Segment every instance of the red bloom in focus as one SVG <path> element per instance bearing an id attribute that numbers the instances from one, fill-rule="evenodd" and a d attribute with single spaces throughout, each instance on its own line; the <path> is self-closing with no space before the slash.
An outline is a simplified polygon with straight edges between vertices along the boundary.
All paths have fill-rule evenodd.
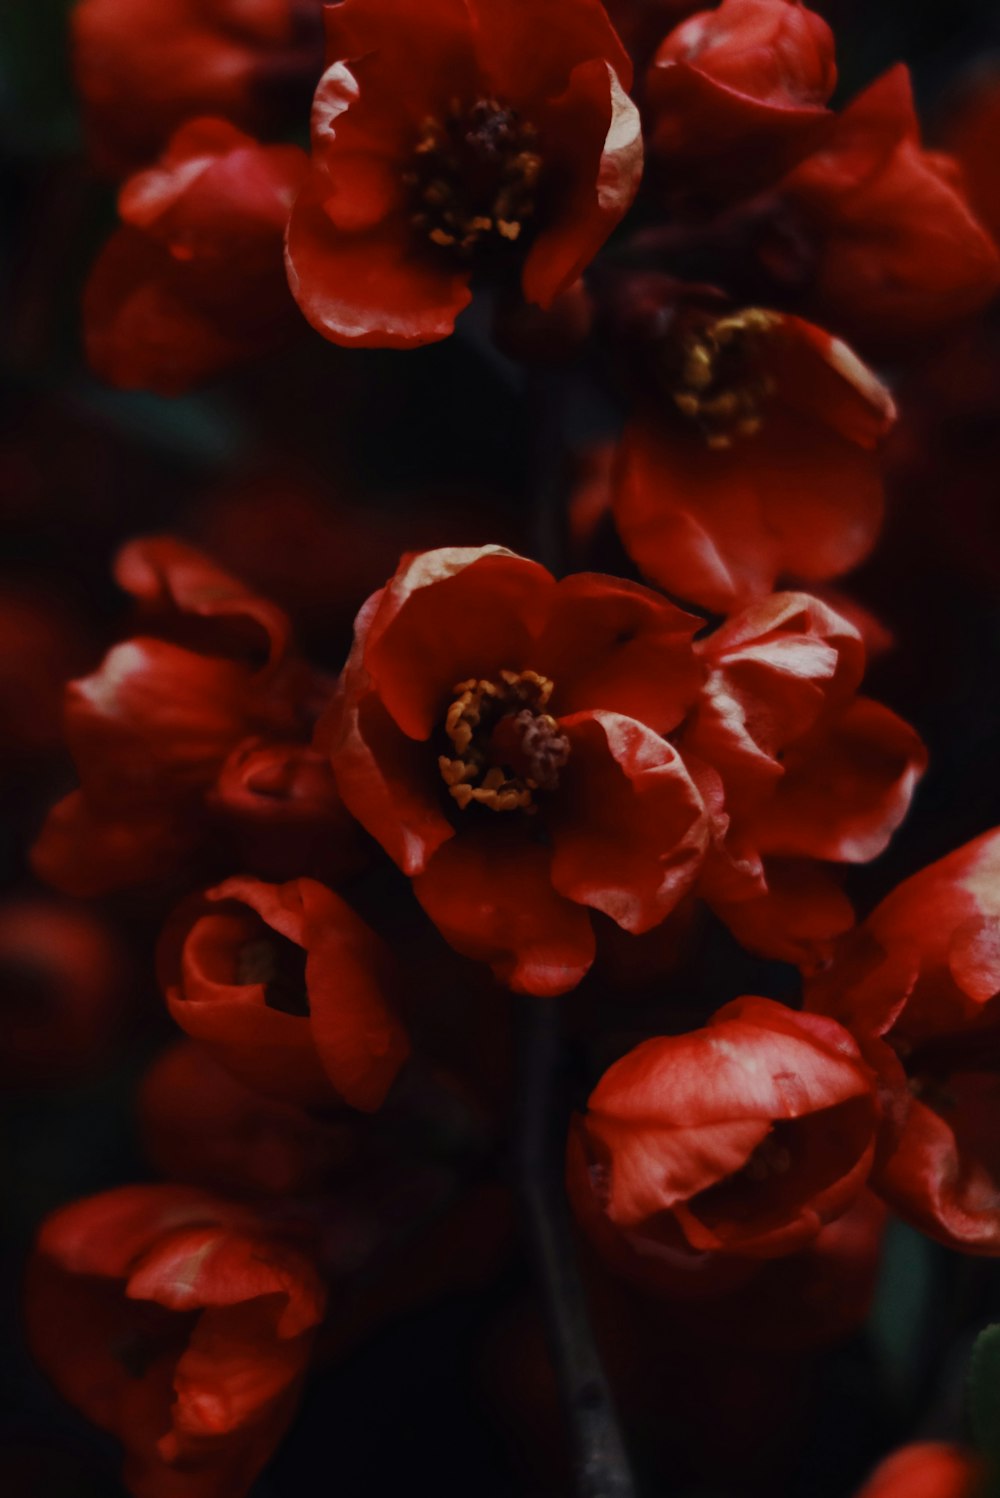
<path id="1" fill-rule="evenodd" d="M 633 933 L 650 930 L 672 910 L 696 877 L 707 835 L 703 805 L 676 750 L 661 736 L 677 726 L 697 692 L 701 674 L 690 640 L 698 622 L 655 594 L 628 582 L 584 573 L 557 583 L 543 567 L 499 548 L 441 550 L 404 558 L 395 576 L 360 612 L 352 653 L 330 714 L 320 726 L 346 806 L 410 876 L 417 896 L 445 937 L 463 954 L 488 962 L 514 990 L 555 995 L 572 988 L 589 968 L 595 948 L 589 910 L 599 910 Z"/>
<path id="2" fill-rule="evenodd" d="M 242 1498 L 278 1443 L 293 1414 L 316 1326 L 323 1315 L 324 1291 L 311 1264 L 278 1240 L 248 1210 L 185 1187 L 147 1185 L 120 1188 L 59 1210 L 43 1224 L 28 1278 L 26 1312 L 33 1353 L 64 1397 L 125 1447 L 125 1485 L 139 1498 Z"/>
<path id="3" fill-rule="evenodd" d="M 816 599 L 800 594 L 777 594 L 734 617 L 697 645 L 708 672 L 696 707 L 680 739 L 681 750 L 709 805 L 722 804 L 716 819 L 717 834 L 702 874 L 701 892 L 748 948 L 810 967 L 853 922 L 851 908 L 825 871 L 814 863 L 860 863 L 878 856 L 903 818 L 927 759 L 919 735 L 888 708 L 856 694 L 864 669 L 864 646 L 856 628 Z"/>
<path id="4" fill-rule="evenodd" d="M 1000 1254 L 1000 866 L 1000 831 L 982 836 L 905 881 L 882 902 L 858 930 L 839 944 L 833 964 L 807 986 L 807 1006 L 837 1016 L 856 1036 L 871 1064 L 878 1070 L 889 1099 L 889 1123 L 876 1185 L 894 1209 L 935 1238 L 970 1253 Z"/>
<path id="5" fill-rule="evenodd" d="M 661 42 L 645 81 L 651 129 L 650 144 L 670 194 L 744 196 L 778 179 L 820 143 L 834 119 L 825 106 L 837 83 L 833 35 L 824 20 L 795 0 L 726 0 L 715 10 L 704 10 L 684 21 Z"/>
<path id="6" fill-rule="evenodd" d="M 982 1460 L 972 1452 L 958 1445 L 928 1441 L 909 1444 L 881 1462 L 855 1498 L 976 1498 L 985 1491 L 986 1470 Z"/>
<path id="7" fill-rule="evenodd" d="M 158 953 L 159 978 L 173 1018 L 188 1034 L 206 1044 L 216 1059 L 246 1085 L 297 1104 L 329 1104 L 339 1098 L 354 1107 L 372 1112 L 380 1106 L 408 1053 L 408 1039 L 385 999 L 390 982 L 388 953 L 376 936 L 339 897 L 310 878 L 275 886 L 247 878 L 234 878 L 182 905 L 165 927 Z"/>
<path id="8" fill-rule="evenodd" d="M 301 90 L 303 110 L 322 65 L 320 0 L 163 0 L 80 0 L 72 12 L 75 70 L 93 153 L 102 166 L 119 176 L 155 157 L 175 128 L 193 116 L 212 114 L 252 129 L 264 126 L 282 103 Z"/>
<path id="9" fill-rule="evenodd" d="M 158 1172 L 171 1179 L 240 1196 L 289 1196 L 322 1186 L 335 1168 L 353 1156 L 353 1123 L 320 1119 L 291 1104 L 281 1102 L 244 1087 L 200 1045 L 184 1039 L 161 1054 L 144 1079 L 138 1103 L 145 1149 Z"/>
<path id="10" fill-rule="evenodd" d="M 141 603 L 142 632 L 111 649 L 95 674 L 71 683 L 66 693 L 66 735 L 82 784 L 51 811 L 32 855 L 37 873 L 57 887 L 75 895 L 91 895 L 167 877 L 204 836 L 205 798 L 233 750 L 247 737 L 301 741 L 307 737 L 318 705 L 319 682 L 290 653 L 288 622 L 282 611 L 253 594 L 192 549 L 166 537 L 131 542 L 118 554 L 116 580 Z"/>
<path id="11" fill-rule="evenodd" d="M 289 211 L 307 170 L 306 155 L 295 146 L 263 146 L 222 119 L 197 119 L 179 128 L 157 164 L 129 180 L 118 195 L 122 225 L 98 257 L 85 292 L 83 310 L 87 355 L 97 374 L 118 387 L 147 389 L 173 396 L 280 341 L 297 322 L 284 275 L 283 242 Z"/>
<path id="12" fill-rule="evenodd" d="M 647 282 L 637 308 L 646 329 L 645 361 L 650 373 L 642 405 L 620 444 L 613 493 L 613 515 L 624 545 L 644 574 L 675 595 L 724 614 L 764 594 L 785 576 L 817 582 L 841 574 L 862 560 L 876 540 L 882 519 L 883 489 L 875 447 L 891 426 L 896 413 L 889 392 L 843 343 L 797 317 L 757 308 L 728 311 L 697 304 L 690 292 L 680 298 L 673 283 Z"/>
<path id="13" fill-rule="evenodd" d="M 649 1260 L 646 1278 L 689 1295 L 735 1285 L 753 1273 L 756 1260 L 779 1258 L 802 1249 L 857 1200 L 872 1166 L 877 1115 L 874 1077 L 849 1034 L 834 1022 L 794 1012 L 768 999 L 742 998 L 720 1009 L 704 1030 L 646 1041 L 610 1067 L 593 1092 L 571 1139 L 568 1183 L 580 1223 L 612 1262 Z"/>
<path id="14" fill-rule="evenodd" d="M 963 193 L 959 169 L 953 158 L 922 149 L 907 68 L 900 64 L 870 86 L 838 117 L 835 130 L 821 151 L 801 164 L 777 190 L 786 214 L 788 239 L 764 243 L 761 253 L 769 271 L 801 293 L 819 317 L 865 349 L 882 353 L 949 329 L 953 323 L 978 311 L 994 295 L 1000 282 L 1000 258 L 991 239 L 974 216 Z"/>
<path id="15" fill-rule="evenodd" d="M 543 17 L 531 0 L 429 0 L 416 10 L 408 0 L 350 0 L 327 8 L 327 67 L 313 105 L 313 170 L 291 218 L 288 241 L 289 283 L 308 321 L 334 343 L 404 348 L 445 338 L 471 298 L 470 281 L 474 269 L 519 278 L 525 299 L 546 307 L 576 280 L 630 205 L 638 184 L 643 148 L 637 111 L 626 94 L 632 67 L 598 0 L 549 0 Z"/>

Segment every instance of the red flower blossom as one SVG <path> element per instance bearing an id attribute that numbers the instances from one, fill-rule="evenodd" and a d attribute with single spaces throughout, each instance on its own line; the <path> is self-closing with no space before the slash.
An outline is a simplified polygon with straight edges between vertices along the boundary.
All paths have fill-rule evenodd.
<path id="1" fill-rule="evenodd" d="M 996 144 L 1000 123 L 1000 73 L 994 63 L 978 66 L 965 83 L 958 98 L 949 111 L 944 133 L 947 148 L 959 161 L 970 200 L 975 211 L 995 239 L 1000 235 L 1000 209 L 998 205 L 998 166 Z"/>
<path id="2" fill-rule="evenodd" d="M 982 1460 L 969 1450 L 954 1444 L 928 1441 L 913 1443 L 898 1450 L 881 1462 L 855 1498 L 976 1498 L 985 1492 L 986 1469 Z"/>
<path id="3" fill-rule="evenodd" d="M 823 580 L 843 573 L 863 559 L 875 542 L 882 519 L 883 489 L 875 447 L 891 426 L 896 412 L 888 391 L 842 342 L 797 317 L 758 308 L 726 310 L 697 303 L 690 290 L 654 280 L 642 298 L 647 328 L 644 364 L 651 369 L 643 401 L 620 445 L 613 492 L 613 516 L 625 547 L 644 574 L 676 595 L 723 614 L 769 592 L 780 578 Z"/>
<path id="4" fill-rule="evenodd" d="M 72 12 L 75 70 L 92 151 L 101 166 L 120 176 L 154 158 L 174 129 L 193 116 L 213 114 L 254 130 L 270 122 L 276 109 L 299 89 L 304 107 L 322 65 L 320 0 L 152 0 L 80 0 Z"/>
<path id="5" fill-rule="evenodd" d="M 866 350 L 887 353 L 940 332 L 980 309 L 995 293 L 1000 282 L 1000 260 L 993 242 L 974 216 L 963 193 L 957 163 L 949 157 L 922 149 L 907 69 L 900 65 L 890 70 L 844 110 L 823 149 L 800 165 L 777 190 L 788 216 L 789 243 L 766 243 L 761 253 L 770 271 L 800 290 L 819 317 Z"/>
<path id="6" fill-rule="evenodd" d="M 777 180 L 821 142 L 834 119 L 825 106 L 837 82 L 833 36 L 826 22 L 795 0 L 726 0 L 715 10 L 704 10 L 684 21 L 661 43 L 645 81 L 651 127 L 650 144 L 671 194 L 743 196 Z"/>
<path id="7" fill-rule="evenodd" d="M 849 1034 L 834 1022 L 816 1023 L 818 1016 L 799 1014 L 767 999 L 742 998 L 722 1008 L 703 1030 L 646 1041 L 609 1068 L 592 1094 L 571 1141 L 568 1182 L 576 1214 L 596 1244 L 613 1262 L 649 1260 L 646 1278 L 691 1296 L 737 1284 L 753 1273 L 755 1260 L 782 1257 L 800 1250 L 857 1200 L 872 1166 L 877 1115 L 874 1077 Z"/>
<path id="8" fill-rule="evenodd" d="M 833 964 L 809 983 L 806 1000 L 809 1008 L 836 1015 L 855 1035 L 889 1094 L 889 1125 L 876 1185 L 894 1209 L 935 1238 L 970 1253 L 1000 1254 L 1000 1078 L 997 1065 L 1000 1024 L 1000 831 L 982 836 L 906 880 L 884 900 L 858 930 L 839 945 Z"/>
<path id="9" fill-rule="evenodd" d="M 242 1086 L 200 1045 L 184 1039 L 161 1054 L 144 1079 L 139 1100 L 140 1123 L 147 1154 L 158 1171 L 170 1179 L 239 1196 L 289 1196 L 322 1186 L 336 1167 L 351 1159 L 354 1152 L 353 1123 L 345 1119 L 327 1120 Z"/>
<path id="10" fill-rule="evenodd" d="M 111 1051 L 122 1020 L 127 961 L 115 932 L 97 913 L 36 896 L 9 900 L 0 906 L 0 1013 L 3 1023 L 0 1045 L 0 1083 L 7 1088 L 60 1084 L 89 1071 Z"/>
<path id="11" fill-rule="evenodd" d="M 487 962 L 514 990 L 554 994 L 573 988 L 591 964 L 595 944 L 588 910 L 600 910 L 630 932 L 644 932 L 662 921 L 692 884 L 704 849 L 706 826 L 702 803 L 676 750 L 662 737 L 678 723 L 697 693 L 700 674 L 690 639 L 699 622 L 637 584 L 582 574 L 557 583 L 543 567 L 498 547 L 441 550 L 404 558 L 394 578 L 360 611 L 354 646 L 335 703 L 319 729 L 348 808 L 404 870 L 431 919 L 461 953 Z"/>
<path id="12" fill-rule="evenodd" d="M 120 1188 L 59 1210 L 43 1224 L 28 1279 L 26 1311 L 33 1353 L 65 1398 L 125 1447 L 124 1482 L 137 1498 L 242 1498 L 277 1444 L 292 1415 L 324 1304 L 324 1291 L 311 1264 L 277 1239 L 246 1209 L 186 1187 L 146 1185 Z"/>
<path id="13" fill-rule="evenodd" d="M 817 600 L 800 594 L 777 594 L 734 617 L 697 646 L 708 670 L 699 701 L 680 739 L 681 750 L 708 802 L 722 803 L 716 818 L 717 834 L 700 882 L 703 894 L 749 948 L 812 967 L 831 939 L 852 924 L 850 907 L 822 869 L 810 862 L 861 863 L 878 856 L 903 818 L 927 758 L 918 734 L 888 709 L 857 694 L 864 667 L 864 647 L 856 628 Z M 712 793 L 713 776 L 722 788 Z"/>
<path id="14" fill-rule="evenodd" d="M 222 119 L 197 119 L 179 128 L 157 164 L 129 180 L 121 190 L 118 207 L 123 223 L 98 258 L 85 291 L 83 309 L 87 355 L 96 372 L 117 387 L 146 389 L 173 396 L 280 341 L 297 321 L 283 270 L 283 239 L 289 211 L 307 169 L 306 155 L 295 146 L 263 146 Z"/>
<path id="15" fill-rule="evenodd" d="M 66 680 L 87 667 L 97 652 L 89 638 L 88 626 L 58 594 L 45 589 L 4 586 L 0 593 L 0 757 L 6 765 L 20 761 L 26 769 L 60 746 L 62 697 Z"/>
<path id="16" fill-rule="evenodd" d="M 159 978 L 173 1018 L 189 1035 L 201 1041 L 238 1080 L 269 1095 L 302 1104 L 329 1104 L 339 1098 L 356 1108 L 372 1112 L 380 1106 L 408 1053 L 408 1039 L 385 998 L 390 982 L 387 951 L 375 935 L 339 897 L 310 878 L 275 886 L 247 878 L 233 878 L 181 906 L 164 929 L 158 953 Z"/>
<path id="17" fill-rule="evenodd" d="M 626 211 L 635 193 L 641 168 L 642 144 L 637 112 L 626 94 L 632 67 L 598 0 L 552 0 L 541 19 L 533 0 L 430 0 L 416 11 L 407 0 L 348 0 L 327 10 L 327 68 L 316 95 L 313 116 L 313 168 L 289 222 L 288 263 L 291 287 L 306 317 L 325 337 L 342 344 L 408 347 L 447 337 L 471 297 L 470 277 L 488 261 L 497 274 L 519 274 L 524 297 L 545 307 L 574 282 Z"/>
<path id="18" fill-rule="evenodd" d="M 167 877 L 202 838 L 205 797 L 233 749 L 250 735 L 282 740 L 306 738 L 316 709 L 317 682 L 289 651 L 289 624 L 282 611 L 253 594 L 192 549 L 165 537 L 132 542 L 118 554 L 116 580 L 139 601 L 143 632 L 112 648 L 95 674 L 71 683 L 66 693 L 66 735 L 82 784 L 51 811 L 33 853 L 36 871 L 51 884 L 71 894 L 90 895 Z"/>
<path id="19" fill-rule="evenodd" d="M 269 879 L 290 879 L 305 873 L 336 883 L 359 871 L 368 860 L 361 831 L 344 807 L 326 756 L 307 745 L 248 739 L 239 743 L 224 763 L 206 801 L 207 809 L 226 832 L 238 863 Z"/>
<path id="20" fill-rule="evenodd" d="M 676 1261 L 640 1236 L 622 1233 L 603 1217 L 588 1182 L 586 1156 L 579 1135 L 570 1141 L 569 1169 L 576 1174 L 579 1214 L 599 1255 L 598 1264 L 641 1295 L 637 1304 L 644 1321 L 658 1328 L 663 1344 L 676 1350 L 679 1338 L 688 1337 L 708 1352 L 714 1347 L 786 1353 L 823 1347 L 845 1341 L 861 1329 L 870 1311 L 878 1276 L 887 1210 L 880 1198 L 867 1187 L 844 1213 L 825 1225 L 806 1246 L 781 1258 L 742 1260 L 737 1257 L 708 1256 L 691 1278 L 680 1277 Z"/>

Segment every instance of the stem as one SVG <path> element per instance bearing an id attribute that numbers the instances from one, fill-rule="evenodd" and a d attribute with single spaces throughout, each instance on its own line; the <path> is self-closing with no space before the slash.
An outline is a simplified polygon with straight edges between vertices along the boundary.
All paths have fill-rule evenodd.
<path id="1" fill-rule="evenodd" d="M 561 1054 L 559 1001 L 529 997 L 521 1000 L 519 1047 L 520 1075 L 515 1119 L 518 1184 L 534 1271 L 545 1315 L 548 1340 L 570 1436 L 576 1498 L 634 1498 L 635 1491 L 619 1423 L 593 1334 L 584 1289 L 576 1260 L 572 1226 L 563 1184 L 566 1112 L 556 1105 L 556 1085 Z"/>

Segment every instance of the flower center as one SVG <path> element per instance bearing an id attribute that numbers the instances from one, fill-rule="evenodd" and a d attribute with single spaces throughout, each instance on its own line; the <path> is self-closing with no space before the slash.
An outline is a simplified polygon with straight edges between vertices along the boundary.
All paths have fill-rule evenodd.
<path id="1" fill-rule="evenodd" d="M 310 1012 L 305 972 L 306 954 L 304 949 L 276 932 L 243 942 L 236 954 L 236 981 L 244 985 L 259 984 L 264 986 L 266 1006 L 297 1017 L 307 1017 Z"/>
<path id="2" fill-rule="evenodd" d="M 672 401 L 683 416 L 698 427 L 710 449 L 727 449 L 740 437 L 751 437 L 759 431 L 763 420 L 762 409 L 775 390 L 774 380 L 761 369 L 760 346 L 776 325 L 775 315 L 761 309 L 749 308 L 738 313 L 684 328 L 670 352 L 667 374 Z"/>
<path id="3" fill-rule="evenodd" d="M 443 119 L 426 118 L 404 181 L 412 190 L 414 207 L 411 222 L 433 244 L 468 256 L 486 241 L 515 243 L 534 213 L 536 189 L 542 166 L 536 129 L 512 108 L 490 97 L 465 108 L 455 99 Z"/>
<path id="4" fill-rule="evenodd" d="M 496 811 L 536 811 L 535 792 L 555 790 L 570 753 L 570 742 L 546 708 L 553 690 L 553 682 L 536 673 L 502 670 L 496 678 L 484 680 L 470 679 L 455 686 L 456 697 L 448 709 L 444 727 L 453 752 L 439 757 L 440 772 L 451 796 L 463 811 L 474 802 Z"/>

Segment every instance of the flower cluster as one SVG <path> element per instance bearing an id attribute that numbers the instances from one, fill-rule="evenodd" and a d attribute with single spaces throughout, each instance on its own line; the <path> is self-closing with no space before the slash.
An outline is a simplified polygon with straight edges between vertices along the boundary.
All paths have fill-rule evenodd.
<path id="1" fill-rule="evenodd" d="M 272 601 L 253 573 L 278 579 L 293 484 L 240 533 L 248 582 L 225 554 L 241 504 L 216 512 L 219 560 L 175 535 L 143 535 L 118 549 L 113 576 L 129 602 L 115 641 L 88 671 L 59 635 L 26 630 L 65 685 L 63 738 L 77 781 L 49 805 L 31 851 L 34 874 L 61 895 L 101 900 L 134 930 L 156 929 L 142 956 L 182 1037 L 145 1075 L 138 1111 L 159 1184 L 122 1186 L 58 1210 L 41 1225 L 27 1282 L 26 1319 L 35 1356 L 67 1399 L 124 1447 L 126 1486 L 139 1498 L 244 1498 L 291 1421 L 307 1371 L 398 1310 L 491 1274 L 511 1256 L 506 1158 L 519 1075 L 510 1064 L 512 1017 L 557 1005 L 570 1032 L 565 1178 L 591 1294 L 679 1338 L 796 1354 L 848 1336 L 867 1315 L 887 1211 L 953 1250 L 1000 1256 L 1000 831 L 988 832 L 906 879 L 875 905 L 852 874 L 889 848 L 929 763 L 886 672 L 870 696 L 864 679 L 888 634 L 860 603 L 827 587 L 870 555 L 883 527 L 886 440 L 907 430 L 907 398 L 1000 288 L 1000 254 L 966 197 L 957 160 L 922 146 L 906 68 L 897 65 L 839 109 L 833 32 L 798 0 L 730 0 L 701 11 L 682 0 L 154 0 L 79 0 L 73 16 L 76 67 L 94 163 L 117 180 L 120 225 L 98 255 L 83 296 L 84 346 L 99 378 L 172 398 L 305 341 L 311 382 L 330 360 L 346 387 L 361 356 L 323 347 L 410 350 L 458 335 L 522 400 L 533 456 L 531 519 L 517 544 L 428 544 L 434 521 L 402 522 L 387 581 L 370 593 L 347 526 L 300 563 L 306 603 Z M 42 900 L 0 925 L 0 964 L 43 973 L 53 1033 L 10 1048 L 58 1072 L 113 1029 L 128 965 L 96 915 Z M 979 1458 L 946 1444 L 901 1451 L 872 1477 L 864 1495 L 913 1494 L 912 1462 L 944 1498 L 973 1492 Z M 600 418 L 567 420 L 565 392 L 587 375 Z M 26 751 L 57 738 L 48 697 L 26 727 Z"/>

